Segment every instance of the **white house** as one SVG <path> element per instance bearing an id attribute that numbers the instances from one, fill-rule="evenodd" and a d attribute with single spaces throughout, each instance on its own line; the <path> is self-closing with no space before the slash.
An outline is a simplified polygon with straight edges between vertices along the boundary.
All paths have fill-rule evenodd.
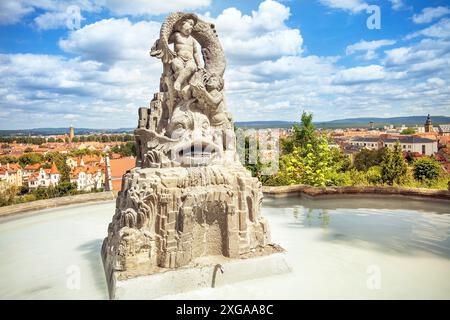
<path id="1" fill-rule="evenodd" d="M 51 186 L 55 186 L 59 183 L 61 176 L 55 164 L 53 163 L 51 168 L 49 169 L 45 169 L 41 167 L 38 172 L 34 172 L 29 175 L 28 180 L 28 184 L 29 188 L 47 187 Z"/>
<path id="2" fill-rule="evenodd" d="M 450 135 L 450 124 L 442 124 L 438 125 L 438 130 L 439 134 L 440 134 L 445 136 Z"/>
<path id="3" fill-rule="evenodd" d="M 19 187 L 22 186 L 23 180 L 23 173 L 22 169 L 18 163 L 8 163 L 5 165 L 1 165 L 0 163 L 0 180 L 3 181 L 6 186 L 15 186 Z"/>
<path id="4" fill-rule="evenodd" d="M 372 150 L 377 150 L 383 147 L 382 140 L 378 137 L 355 137 L 348 141 L 350 145 L 362 148 L 364 148 Z"/>
<path id="5" fill-rule="evenodd" d="M 419 153 L 425 155 L 430 156 L 438 151 L 438 145 L 437 141 L 431 139 L 423 138 L 411 135 L 405 136 L 401 135 L 397 137 L 384 138 L 378 137 L 355 137 L 348 141 L 347 141 L 350 145 L 368 149 L 377 150 L 386 147 L 393 148 L 397 141 L 400 145 L 402 151 Z"/>
<path id="6" fill-rule="evenodd" d="M 104 171 L 99 167 L 77 167 L 72 170 L 70 177 L 70 182 L 77 184 L 77 190 L 82 191 L 90 191 L 94 189 L 100 189 L 104 187 L 105 177 Z"/>
<path id="7" fill-rule="evenodd" d="M 402 137 L 383 139 L 383 146 L 386 147 L 393 148 L 397 141 L 400 145 L 402 151 L 410 152 L 419 153 L 423 155 L 431 156 L 438 151 L 438 146 L 437 141 L 430 139 L 412 136 L 406 136 Z"/>

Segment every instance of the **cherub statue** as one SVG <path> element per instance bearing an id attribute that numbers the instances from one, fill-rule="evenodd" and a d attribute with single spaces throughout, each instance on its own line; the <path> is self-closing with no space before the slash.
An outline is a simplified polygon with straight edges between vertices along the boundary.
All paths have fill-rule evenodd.
<path id="1" fill-rule="evenodd" d="M 180 91 L 184 82 L 197 70 L 201 63 L 201 61 L 197 47 L 196 40 L 191 35 L 195 23 L 193 19 L 188 18 L 181 21 L 178 28 L 169 38 L 169 43 L 174 43 L 175 56 L 171 63 L 172 69 L 175 75 L 174 88 L 176 91 Z"/>
<path id="2" fill-rule="evenodd" d="M 230 122 L 225 111 L 225 106 L 224 97 L 222 92 L 224 85 L 223 78 L 217 75 L 208 72 L 204 72 L 203 81 L 199 81 L 191 82 L 192 94 L 199 102 L 198 104 L 204 113 L 208 115 L 212 126 L 221 126 Z"/>
<path id="3" fill-rule="evenodd" d="M 198 50 L 196 41 L 192 35 L 193 29 L 197 22 L 197 16 L 190 14 L 186 14 L 176 13 L 169 16 L 162 26 L 160 39 L 156 40 L 149 55 L 162 59 L 163 63 L 168 66 L 173 71 L 175 80 L 173 84 L 175 91 L 180 92 L 184 83 L 189 80 L 189 77 L 197 71 L 201 64 L 201 59 Z M 170 49 L 169 44 L 174 43 L 174 50 Z"/>

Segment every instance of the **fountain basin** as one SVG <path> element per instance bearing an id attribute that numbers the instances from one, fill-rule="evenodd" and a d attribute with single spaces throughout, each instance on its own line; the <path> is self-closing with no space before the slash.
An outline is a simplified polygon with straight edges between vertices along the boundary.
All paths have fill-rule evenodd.
<path id="1" fill-rule="evenodd" d="M 272 239 L 286 249 L 286 257 L 293 272 L 232 283 L 221 282 L 221 277 L 227 275 L 229 267 L 224 264 L 225 274 L 218 272 L 216 288 L 206 287 L 193 291 L 173 293 L 159 297 L 163 299 L 450 299 L 450 207 L 448 201 L 422 201 L 384 196 L 370 197 L 353 196 L 344 198 L 330 198 L 310 199 L 297 197 L 277 199 L 265 197 L 262 208 L 262 215 L 266 217 L 271 227 Z M 102 242 L 115 205 L 113 201 L 61 207 L 0 219 L 0 299 L 109 299 L 100 253 Z M 370 280 L 379 272 L 380 286 L 370 286 Z M 71 280 L 78 275 L 80 279 L 79 286 L 70 286 Z"/>

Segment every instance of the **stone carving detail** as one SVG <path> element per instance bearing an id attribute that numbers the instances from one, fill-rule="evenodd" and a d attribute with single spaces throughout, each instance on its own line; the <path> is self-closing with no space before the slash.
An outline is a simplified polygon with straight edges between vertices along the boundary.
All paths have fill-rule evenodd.
<path id="1" fill-rule="evenodd" d="M 224 97 L 224 74 L 226 63 L 225 56 L 213 24 L 203 21 L 194 14 L 184 13 L 173 13 L 168 16 L 162 25 L 159 39 L 153 45 L 150 55 L 162 60 L 163 72 L 160 81 L 160 92 L 155 93 L 149 107 L 140 108 L 138 125 L 135 131 L 137 154 L 136 167 L 123 176 L 122 189 L 117 199 L 115 214 L 108 228 L 108 235 L 103 244 L 102 252 L 104 261 L 110 273 L 114 271 L 122 272 L 124 277 L 128 277 L 156 272 L 161 268 L 174 268 L 187 265 L 198 257 L 216 255 L 234 258 L 267 246 L 271 241 L 267 221 L 259 214 L 262 198 L 261 185 L 240 163 L 236 151 L 236 143 L 231 116 L 228 114 Z"/>

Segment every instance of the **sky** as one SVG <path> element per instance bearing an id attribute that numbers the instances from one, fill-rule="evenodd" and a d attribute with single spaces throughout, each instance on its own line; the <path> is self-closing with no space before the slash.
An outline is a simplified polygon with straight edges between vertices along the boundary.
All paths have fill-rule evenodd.
<path id="1" fill-rule="evenodd" d="M 205 0 L 123 1 L 117 0 L 0 0 L 0 129 L 17 129 L 51 127 L 128 128 L 137 126 L 137 108 L 148 105 L 158 88 L 162 67 L 161 61 L 149 56 L 149 49 L 158 37 L 161 24 L 167 14 L 176 11 L 194 12 L 204 19 L 214 23 L 227 57 L 225 84 L 227 107 L 237 121 L 278 120 L 297 121 L 304 110 L 313 113 L 315 121 L 360 117 L 384 117 L 432 114 L 450 116 L 450 0 L 267 0 L 261 1 Z"/>

